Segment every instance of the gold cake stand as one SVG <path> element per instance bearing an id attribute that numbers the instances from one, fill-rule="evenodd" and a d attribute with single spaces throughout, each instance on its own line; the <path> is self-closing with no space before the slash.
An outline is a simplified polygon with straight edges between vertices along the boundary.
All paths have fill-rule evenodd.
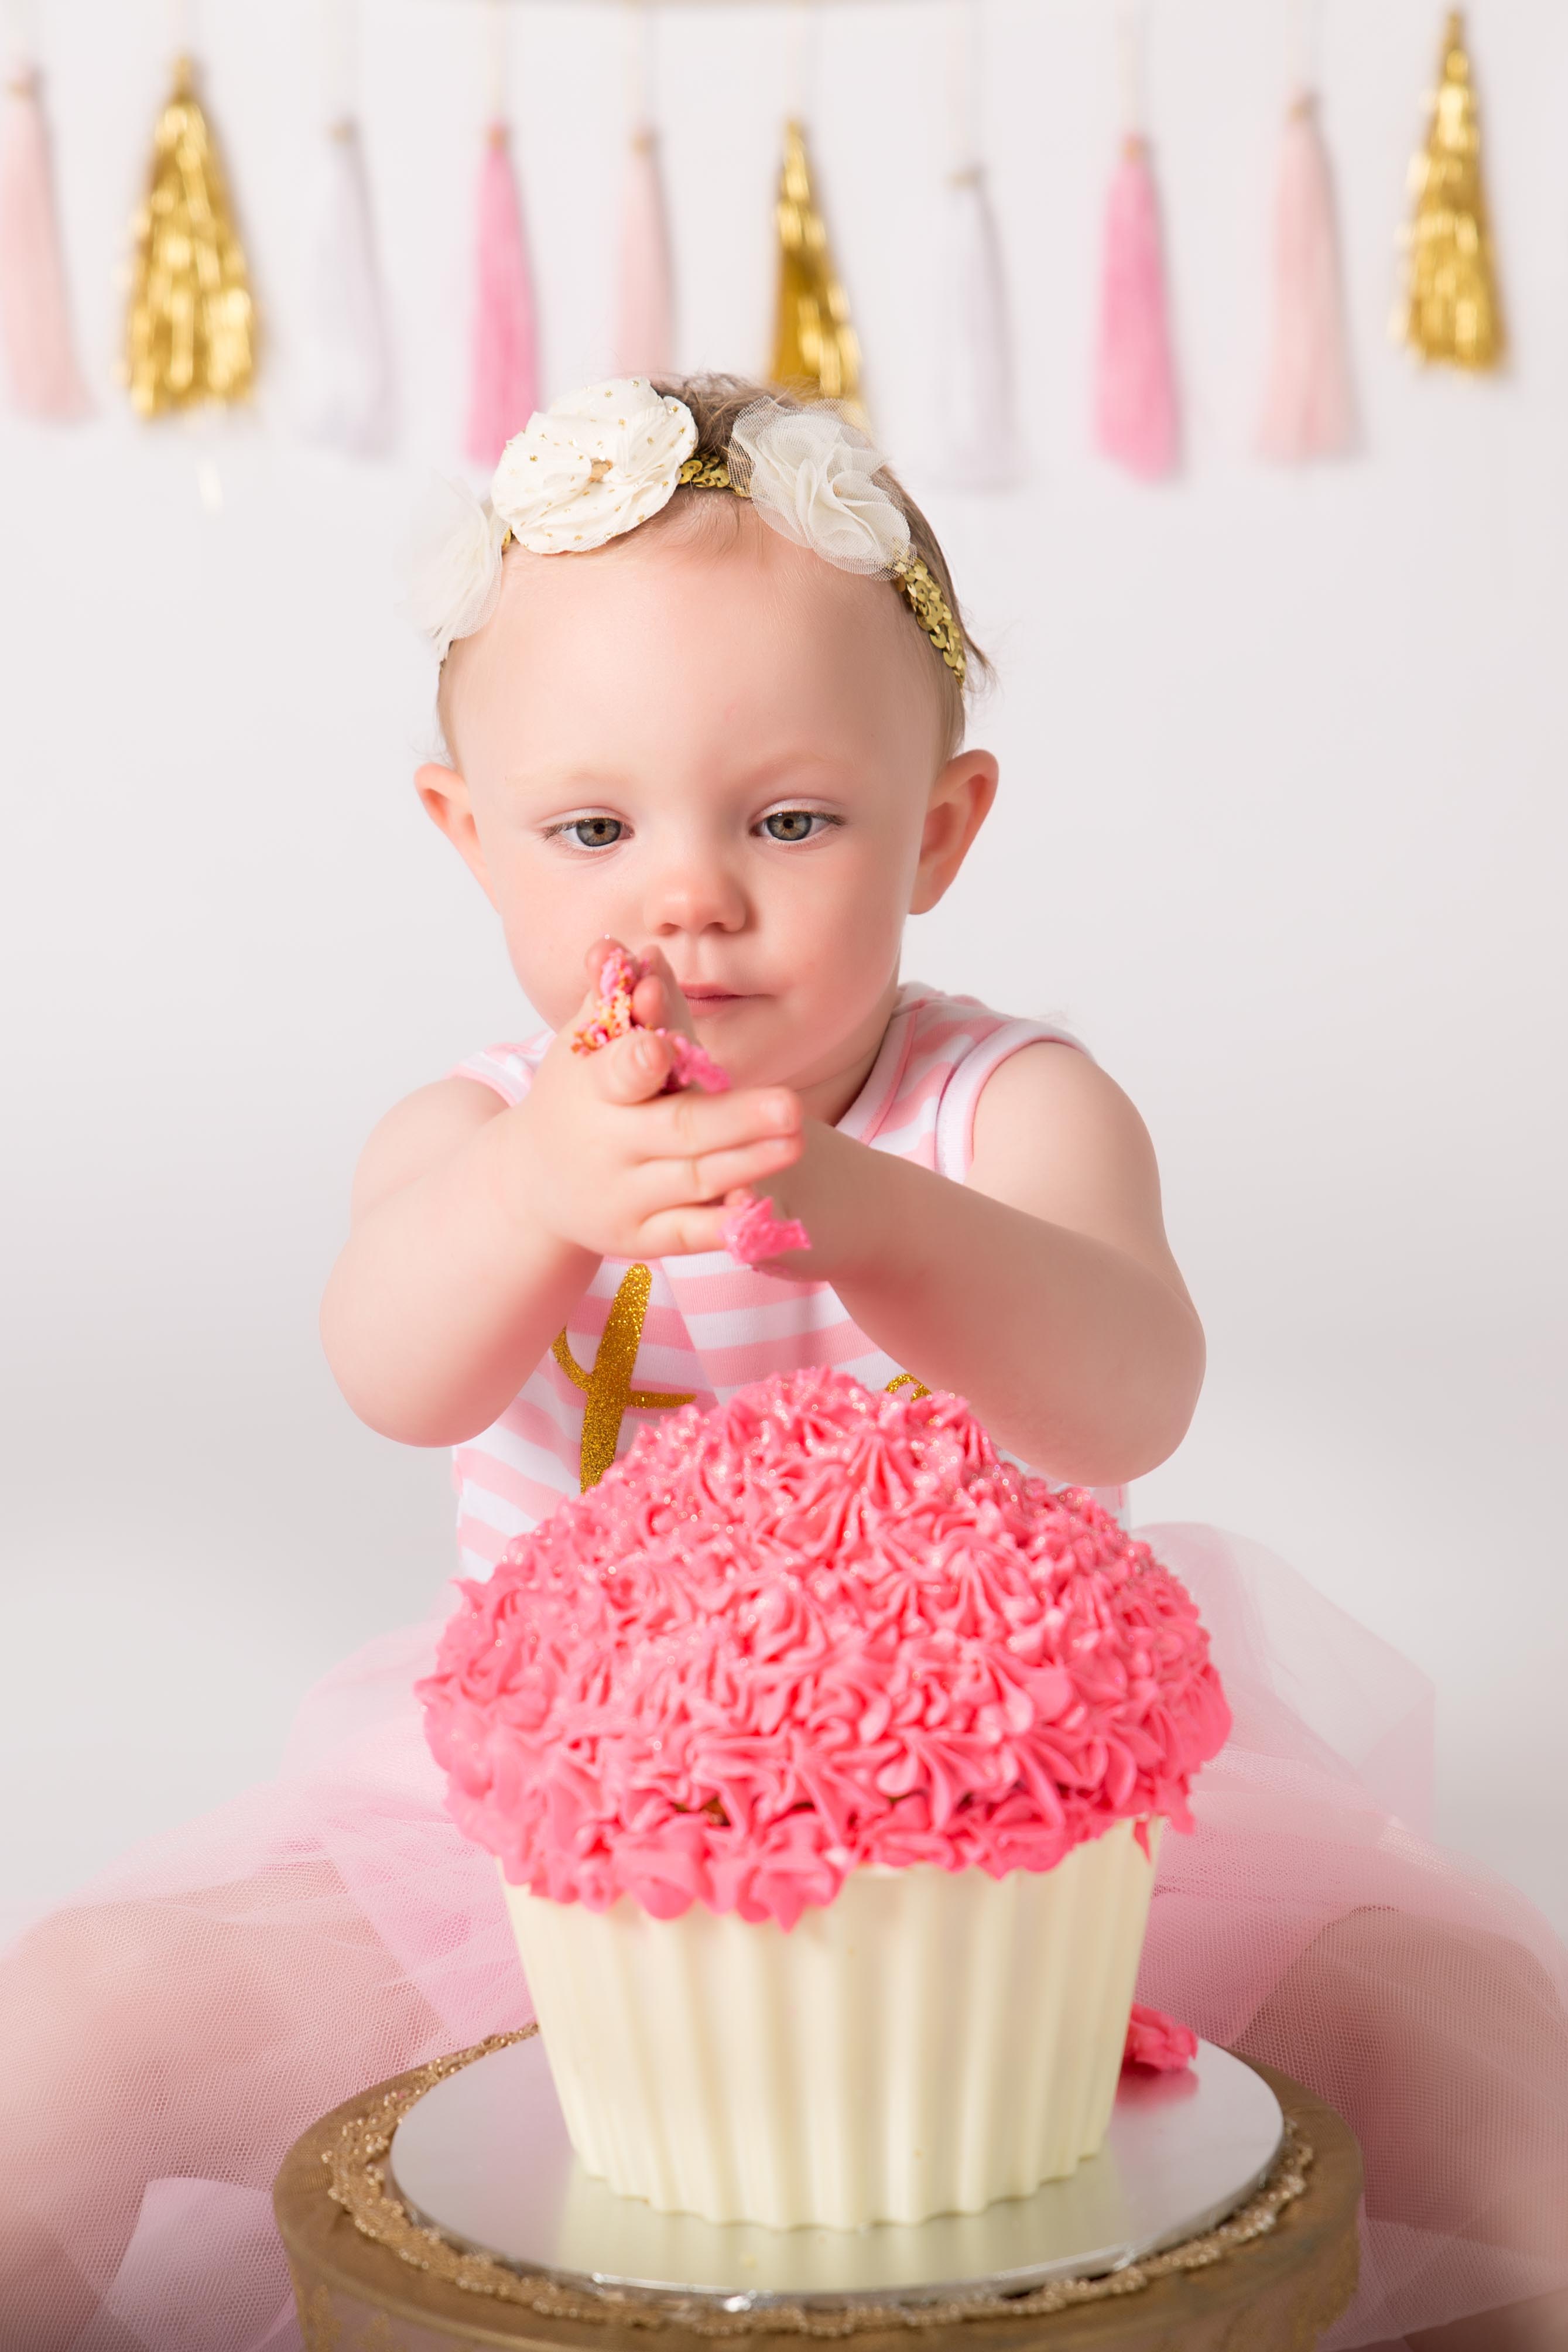
<path id="1" fill-rule="evenodd" d="M 1347 2305 L 1356 2284 L 1362 2167 L 1355 2140 L 1338 2115 L 1290 2078 L 1260 2065 L 1287 2119 L 1287 2153 L 1259 2196 L 1227 2224 L 1112 2278 L 1081 2283 L 1064 2307 L 1041 2308 L 1040 2295 L 1009 2311 L 919 2308 L 895 2315 L 810 2310 L 778 2315 L 758 2312 L 735 2320 L 700 2313 L 690 2326 L 652 2299 L 628 2294 L 593 2305 L 542 2279 L 525 2280 L 421 2231 L 387 2179 L 386 2149 L 398 2119 L 437 2082 L 490 2050 L 490 2044 L 375 2086 L 324 2116 L 290 2149 L 275 2183 L 275 2211 L 291 2266 L 307 2352 L 450 2352 L 475 2346 L 534 2347 L 534 2352 L 709 2352 L 727 2342 L 741 2352 L 794 2352 L 806 2338 L 845 2341 L 861 2352 L 1307 2352 Z"/>

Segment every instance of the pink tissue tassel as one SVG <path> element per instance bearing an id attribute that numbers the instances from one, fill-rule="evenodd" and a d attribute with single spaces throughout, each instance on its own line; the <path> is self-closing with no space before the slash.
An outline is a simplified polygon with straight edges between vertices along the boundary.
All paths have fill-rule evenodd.
<path id="1" fill-rule="evenodd" d="M 1344 454 L 1354 443 L 1354 415 L 1331 178 L 1313 99 L 1305 93 L 1294 102 L 1288 119 L 1280 157 L 1274 222 L 1275 278 L 1272 338 L 1257 446 L 1260 456 L 1287 463 Z"/>
<path id="2" fill-rule="evenodd" d="M 632 132 L 627 161 L 622 203 L 622 236 L 614 343 L 614 368 L 618 376 L 655 376 L 666 374 L 673 365 L 673 276 L 666 212 L 656 133 L 645 123 Z"/>
<path id="3" fill-rule="evenodd" d="M 1166 476 L 1176 467 L 1179 443 L 1176 394 L 1168 321 L 1158 202 L 1145 142 L 1129 135 L 1111 185 L 1105 213 L 1096 384 L 1096 441 L 1101 453 L 1146 479 Z"/>
<path id="4" fill-rule="evenodd" d="M 465 444 L 467 457 L 488 468 L 496 465 L 507 442 L 526 426 L 538 404 L 535 303 L 520 205 L 507 129 L 497 121 L 489 130 L 478 187 L 476 281 L 470 402 Z"/>
<path id="5" fill-rule="evenodd" d="M 91 413 L 92 404 L 77 363 L 55 205 L 48 142 L 37 72 L 24 68 L 10 84 L 3 151 L 0 154 L 0 320 L 13 404 L 20 411 L 41 418 L 75 419 Z"/>

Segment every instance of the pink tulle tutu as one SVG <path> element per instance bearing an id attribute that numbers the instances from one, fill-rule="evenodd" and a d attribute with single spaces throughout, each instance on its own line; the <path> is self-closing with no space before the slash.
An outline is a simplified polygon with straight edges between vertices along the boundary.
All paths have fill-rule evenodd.
<path id="1" fill-rule="evenodd" d="M 268 2184 L 287 2145 L 323 2111 L 376 2080 L 527 2018 L 528 2000 L 492 1862 L 451 1825 L 412 1694 L 454 1599 L 445 1592 L 429 1623 L 372 1643 L 317 1685 L 300 1710 L 279 1779 L 172 1835 L 151 1841 L 21 1939 L 0 1963 L 0 2190 L 8 2216 L 0 2252 L 0 2344 L 23 2352 L 298 2352 L 287 2275 L 271 2222 Z M 1232 1739 L 1196 1784 L 1194 1834 L 1165 1838 L 1139 1995 L 1208 2037 L 1281 2067 L 1335 2105 L 1360 2137 L 1367 2172 L 1362 2288 L 1328 2343 L 1339 2352 L 1568 2285 L 1568 1953 L 1523 1896 L 1428 1842 L 1430 1694 L 1418 1674 L 1278 1561 L 1207 1527 L 1142 1529 L 1199 1603 L 1236 1719 Z"/>

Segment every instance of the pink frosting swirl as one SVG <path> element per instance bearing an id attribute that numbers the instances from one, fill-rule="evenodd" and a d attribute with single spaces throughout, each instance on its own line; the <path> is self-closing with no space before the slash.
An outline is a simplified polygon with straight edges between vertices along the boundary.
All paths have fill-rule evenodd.
<path id="1" fill-rule="evenodd" d="M 1042 1871 L 1119 1819 L 1187 1826 L 1190 1775 L 1224 1743 L 1230 1719 L 1195 1607 L 1182 1586 L 1084 1493 L 1052 1489 L 1000 1462 L 985 1430 L 957 1397 L 874 1394 L 845 1373 L 814 1370 L 760 1382 L 711 1412 L 662 1415 L 601 1481 L 511 1546 L 488 1581 L 469 1583 L 418 1695 L 457 1825 L 501 1860 L 507 1879 L 553 1899 L 604 1908 L 623 1894 L 660 1918 L 696 1903 L 791 1927 L 804 1906 L 831 1903 L 848 1872 L 865 1864 Z"/>
<path id="2" fill-rule="evenodd" d="M 728 1253 L 739 1262 L 751 1267 L 786 1252 L 810 1249 L 811 1244 L 806 1227 L 800 1220 L 779 1217 L 768 1196 L 743 1198 L 722 1223 L 721 1231 Z"/>
<path id="3" fill-rule="evenodd" d="M 1131 2011 L 1122 2067 L 1139 2067 L 1158 2072 L 1175 2072 L 1189 2066 L 1197 2053 L 1198 2038 L 1195 2031 L 1155 2008 L 1134 2002 Z"/>
<path id="4" fill-rule="evenodd" d="M 571 1050 L 581 1055 L 595 1052 L 642 1024 L 632 1013 L 632 996 L 639 981 L 646 975 L 645 962 L 613 946 L 602 961 L 598 984 L 599 993 L 587 1020 L 571 1034 Z M 729 1076 L 695 1040 L 680 1032 L 658 1027 L 651 1033 L 664 1041 L 671 1054 L 671 1066 L 661 1092 L 668 1094 L 694 1086 L 709 1094 L 730 1090 Z"/>

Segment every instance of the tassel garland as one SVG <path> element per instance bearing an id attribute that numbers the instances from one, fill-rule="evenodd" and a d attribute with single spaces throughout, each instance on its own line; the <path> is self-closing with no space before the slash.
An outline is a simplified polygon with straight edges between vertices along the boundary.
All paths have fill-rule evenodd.
<path id="1" fill-rule="evenodd" d="M 943 471 L 955 487 L 997 490 L 1017 482 L 1019 469 L 1010 328 L 1000 238 L 983 170 L 977 164 L 955 174 L 949 184 L 949 250 L 945 281 L 949 314 L 940 355 L 944 420 Z"/>
<path id="2" fill-rule="evenodd" d="M 78 365 L 55 203 L 48 140 L 37 71 L 25 68 L 10 83 L 0 167 L 0 320 L 12 404 L 20 412 L 40 418 L 71 420 L 89 415 L 93 405 Z"/>
<path id="3" fill-rule="evenodd" d="M 668 374 L 674 363 L 674 298 L 671 251 L 657 136 L 650 124 L 639 123 L 631 138 L 624 183 L 614 343 L 614 372 L 617 376 L 659 376 Z"/>
<path id="4" fill-rule="evenodd" d="M 1273 317 L 1270 354 L 1257 445 L 1260 456 L 1286 464 L 1345 454 L 1354 443 L 1354 410 L 1331 176 L 1314 99 L 1303 92 L 1291 106 L 1281 145 L 1275 202 Z"/>
<path id="5" fill-rule="evenodd" d="M 1446 21 L 1440 74 L 1425 148 L 1413 159 L 1410 180 L 1415 213 L 1405 237 L 1408 254 L 1406 286 L 1395 330 L 1420 358 L 1478 372 L 1493 371 L 1504 356 L 1504 336 L 1480 164 L 1479 121 L 1461 15 L 1456 9 Z"/>
<path id="6" fill-rule="evenodd" d="M 147 194 L 136 221 L 124 373 L 132 404 L 144 418 L 205 402 L 232 404 L 247 398 L 255 378 L 256 323 L 245 255 L 232 216 L 219 150 L 194 90 L 191 60 L 178 59 L 171 98 L 157 123 Z"/>
<path id="7" fill-rule="evenodd" d="M 507 441 L 525 427 L 538 406 L 536 308 L 521 207 L 506 124 L 497 121 L 489 130 L 478 185 L 470 399 L 465 440 L 466 456 L 486 469 L 495 467 Z"/>
<path id="8" fill-rule="evenodd" d="M 1100 453 L 1145 479 L 1160 478 L 1176 469 L 1179 451 L 1178 411 L 1169 326 L 1158 202 L 1146 142 L 1139 134 L 1130 134 L 1110 187 L 1105 215 L 1095 396 L 1095 436 Z"/>
<path id="9" fill-rule="evenodd" d="M 318 270 L 318 313 L 313 360 L 316 381 L 309 424 L 314 437 L 355 455 L 378 456 L 391 448 L 395 430 L 394 384 L 385 291 L 380 271 L 363 148 L 356 122 L 344 117 L 329 131 L 328 198 Z"/>
<path id="10" fill-rule="evenodd" d="M 797 119 L 787 122 L 776 214 L 779 265 L 770 379 L 810 396 L 836 401 L 857 423 L 865 421 L 859 397 L 861 360 L 845 291 L 836 270 L 824 222 L 815 196 L 803 126 Z"/>

